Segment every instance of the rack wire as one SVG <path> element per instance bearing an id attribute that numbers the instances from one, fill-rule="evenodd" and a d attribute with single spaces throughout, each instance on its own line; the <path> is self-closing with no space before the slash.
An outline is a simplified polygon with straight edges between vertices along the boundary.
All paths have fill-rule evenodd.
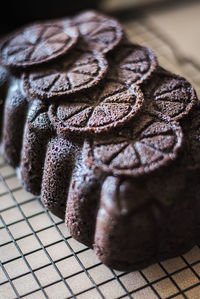
<path id="1" fill-rule="evenodd" d="M 200 245 L 196 245 L 191 251 L 184 255 L 176 258 L 152 265 L 144 270 L 129 273 L 112 270 L 101 264 L 92 250 L 74 240 L 70 235 L 62 221 L 47 211 L 39 199 L 23 190 L 16 176 L 15 170 L 4 163 L 0 156 L 0 260 L 0 298 L 74 298 L 86 299 L 107 298 L 132 298 L 136 299 L 177 298 L 200 298 Z M 146 19 L 134 21 L 125 22 L 125 26 L 134 42 L 149 46 L 155 50 L 162 65 L 169 69 L 185 76 L 192 82 L 199 92 L 200 80 L 200 66 L 186 57 L 182 57 L 166 37 L 158 31 Z"/>

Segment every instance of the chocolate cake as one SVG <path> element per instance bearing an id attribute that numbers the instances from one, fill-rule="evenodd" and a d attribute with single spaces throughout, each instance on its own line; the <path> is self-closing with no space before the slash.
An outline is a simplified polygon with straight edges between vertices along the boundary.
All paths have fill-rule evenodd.
<path id="1" fill-rule="evenodd" d="M 79 241 L 94 249 L 100 260 L 108 266 L 116 269 L 129 271 L 143 268 L 152 263 L 182 254 L 190 249 L 199 240 L 200 210 L 199 198 L 200 194 L 200 105 L 193 87 L 187 80 L 164 69 L 158 63 L 156 57 L 152 50 L 130 42 L 117 21 L 93 11 L 86 11 L 72 18 L 36 23 L 20 29 L 3 39 L 0 46 L 0 83 L 1 149 L 6 162 L 18 169 L 23 186 L 35 195 L 41 195 L 41 199 L 47 209 L 64 220 L 72 236 Z"/>

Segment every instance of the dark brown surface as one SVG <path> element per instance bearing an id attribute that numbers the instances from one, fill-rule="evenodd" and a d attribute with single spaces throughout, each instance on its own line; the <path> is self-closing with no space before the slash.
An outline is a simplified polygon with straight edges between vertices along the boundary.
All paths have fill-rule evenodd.
<path id="1" fill-rule="evenodd" d="M 117 77 L 119 81 L 128 84 L 128 85 L 133 84 L 139 84 L 146 80 L 151 74 L 155 69 L 157 65 L 157 60 L 152 50 L 141 46 L 136 44 L 132 44 L 125 40 L 117 49 L 114 53 L 110 55 L 110 62 L 112 66 L 112 74 L 110 74 L 111 78 L 115 78 Z"/>
<path id="2" fill-rule="evenodd" d="M 98 14 L 94 11 L 88 11 L 80 14 L 73 18 L 72 23 L 78 26 L 84 44 L 91 49 L 96 52 L 107 53 L 117 46 L 121 40 L 123 35 L 123 31 L 120 24 L 116 20 L 109 17 L 103 16 L 105 15 Z"/>
<path id="3" fill-rule="evenodd" d="M 43 112 L 44 108 L 41 102 L 39 100 L 34 102 L 30 110 L 28 115 L 27 122 L 24 128 L 24 136 L 22 149 L 21 154 L 21 163 L 20 163 L 23 185 L 35 195 L 40 195 L 41 191 L 41 187 L 45 156 L 48 143 L 50 138 L 54 136 L 54 133 L 49 120 L 46 112 Z M 40 157 L 40 159 L 37 158 Z"/>
<path id="4" fill-rule="evenodd" d="M 67 132 L 91 134 L 97 133 L 108 132 L 112 129 L 112 130 L 133 118 L 143 104 L 143 96 L 141 92 L 138 88 L 130 87 L 129 88 L 125 85 L 111 79 L 105 79 L 105 84 L 101 85 L 96 89 L 86 93 L 78 98 L 75 98 L 67 102 L 63 100 L 60 104 L 50 105 L 49 112 L 50 118 L 59 133 L 67 134 Z"/>
<path id="5" fill-rule="evenodd" d="M 4 156 L 12 165 L 19 166 L 23 184 L 30 191 L 37 194 L 41 193 L 41 198 L 46 207 L 59 217 L 64 218 L 73 237 L 94 249 L 101 260 L 110 267 L 122 270 L 133 270 L 144 267 L 154 262 L 178 255 L 190 249 L 199 238 L 196 227 L 198 223 L 198 200 L 200 188 L 194 186 L 200 165 L 200 159 L 198 154 L 199 138 L 198 128 L 199 124 L 195 119 L 199 112 L 198 103 L 194 89 L 186 80 L 160 68 L 152 51 L 146 48 L 128 43 L 125 38 L 121 41 L 117 39 L 112 44 L 108 38 L 107 49 L 105 45 L 105 27 L 102 28 L 105 52 L 110 52 L 101 58 L 108 63 L 108 72 L 98 77 L 95 86 L 86 86 L 84 93 L 74 89 L 73 94 L 60 97 L 57 92 L 60 87 L 52 84 L 52 88 L 56 87 L 56 95 L 48 101 L 43 101 L 44 96 L 48 95 L 49 81 L 45 79 L 36 85 L 41 89 L 48 87 L 39 99 L 30 99 L 24 91 L 20 71 L 12 77 L 4 107 L 3 133 L 1 142 Z M 91 36 L 88 31 L 83 41 L 93 48 L 92 57 L 100 56 L 95 45 L 91 46 Z M 111 31 L 108 24 L 108 36 L 119 27 L 118 23 Z M 102 20 L 103 16 L 92 13 L 95 20 Z M 60 86 L 68 89 L 65 79 Z M 41 65 L 37 70 L 41 71 L 48 66 Z M 58 80 L 62 77 L 59 69 L 57 70 Z M 93 74 L 93 66 L 89 65 L 89 72 Z M 48 71 L 55 64 L 49 63 Z M 106 22 L 114 22 L 105 16 Z M 70 52 L 62 59 L 67 59 L 68 54 L 74 56 Z M 34 73 L 29 70 L 29 77 Z M 81 47 L 84 42 L 80 40 Z M 78 76 L 78 81 L 83 79 Z"/>
<path id="6" fill-rule="evenodd" d="M 104 77 L 106 73 L 107 69 L 107 61 L 101 54 L 97 54 L 93 52 L 85 50 L 74 49 L 71 53 L 60 60 L 55 62 L 53 65 L 40 68 L 36 70 L 24 73 L 24 87 L 30 97 L 35 98 L 47 99 L 54 97 L 58 97 L 62 95 L 67 95 L 82 91 L 92 87 L 98 84 Z"/>
<path id="7" fill-rule="evenodd" d="M 9 75 L 7 71 L 2 67 L 0 65 L 0 95 L 1 93 L 0 102 L 0 139 L 1 137 L 2 130 L 3 114 L 3 107 L 7 91 L 7 87 L 9 79 L 8 80 Z"/>
<path id="8" fill-rule="evenodd" d="M 14 80 L 13 78 L 12 83 L 12 88 L 8 91 L 7 96 L 5 102 L 3 120 L 2 136 L 1 143 L 2 150 L 5 160 L 11 165 L 15 167 L 19 166 L 20 160 L 20 155 L 22 144 L 24 124 L 28 107 L 28 104 L 25 98 L 20 89 L 20 84 L 19 80 Z"/>
<path id="9" fill-rule="evenodd" d="M 56 58 L 61 55 L 65 54 L 76 42 L 78 37 L 78 30 L 75 26 L 71 27 L 70 24 L 63 26 L 62 22 L 58 25 L 53 23 L 52 24 L 44 23 L 39 23 L 28 27 L 26 27 L 4 39 L 1 45 L 0 51 L 0 55 L 1 63 L 6 66 L 13 67 L 26 67 L 40 64 L 51 60 Z"/>
<path id="10" fill-rule="evenodd" d="M 148 115 L 145 115 L 139 124 L 135 122 L 132 129 L 121 130 L 118 135 L 115 134 L 114 138 L 96 139 L 95 141 L 85 142 L 83 153 L 88 164 L 92 163 L 107 173 L 117 175 L 136 176 L 150 172 L 153 170 L 169 163 L 176 159 L 177 153 L 182 144 L 182 132 L 180 127 L 175 123 L 167 123 L 154 118 Z"/>
<path id="11" fill-rule="evenodd" d="M 144 85 L 143 89 L 145 94 L 149 99 L 153 99 L 148 110 L 157 115 L 164 118 L 172 120 L 179 120 L 184 117 L 188 115 L 191 109 L 196 102 L 196 95 L 194 89 L 189 82 L 182 77 L 171 73 L 164 70 L 159 67 L 153 76 L 150 84 Z M 147 86 L 147 88 L 144 87 Z"/>

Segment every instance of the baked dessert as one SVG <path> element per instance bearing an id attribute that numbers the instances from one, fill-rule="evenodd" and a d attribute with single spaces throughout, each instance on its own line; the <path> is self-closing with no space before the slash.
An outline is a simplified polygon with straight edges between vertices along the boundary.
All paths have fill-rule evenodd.
<path id="1" fill-rule="evenodd" d="M 200 156 L 199 145 L 200 141 L 199 118 L 200 113 L 199 102 L 192 86 L 187 80 L 160 67 L 152 50 L 130 42 L 117 21 L 93 11 L 86 11 L 72 18 L 39 23 L 22 28 L 2 40 L 0 49 L 1 139 L 1 148 L 5 160 L 18 169 L 24 188 L 36 195 L 41 195 L 41 199 L 47 209 L 64 220 L 73 237 L 95 250 L 101 261 L 112 268 L 129 271 L 143 268 L 152 263 L 184 253 L 200 240 L 198 230 L 200 209 L 198 199 L 200 192 L 199 174 Z"/>

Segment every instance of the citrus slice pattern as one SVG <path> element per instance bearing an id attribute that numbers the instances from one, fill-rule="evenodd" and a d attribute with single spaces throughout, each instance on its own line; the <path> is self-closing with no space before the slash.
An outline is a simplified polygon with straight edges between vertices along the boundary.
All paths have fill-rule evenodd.
<path id="1" fill-rule="evenodd" d="M 190 83 L 183 78 L 177 75 L 172 74 L 163 70 L 164 71 L 158 71 L 155 75 L 150 84 L 147 91 L 147 95 L 151 100 L 151 104 L 150 106 L 151 110 L 160 116 L 163 116 L 170 119 L 177 120 L 181 119 L 184 115 L 187 115 L 197 100 L 196 94 L 193 88 Z"/>
<path id="2" fill-rule="evenodd" d="M 100 52 L 105 54 L 110 51 L 116 46 L 118 45 L 122 38 L 123 34 L 121 26 L 118 22 L 112 19 L 96 13 L 92 11 L 80 14 L 74 18 L 74 24 L 78 26 L 80 33 L 85 41 L 88 47 L 94 51 Z"/>
<path id="3" fill-rule="evenodd" d="M 97 54 L 93 53 L 93 52 L 75 49 L 73 52 L 64 57 L 60 60 L 50 66 L 43 67 L 31 72 L 26 72 L 23 77 L 24 81 L 24 87 L 27 93 L 30 97 L 37 98 L 45 99 L 59 96 L 71 94 L 94 86 L 98 84 L 101 79 L 105 76 L 107 69 L 107 62 L 101 54 Z"/>
<path id="4" fill-rule="evenodd" d="M 175 122 L 169 123 L 159 120 L 155 120 L 152 116 L 143 117 L 143 118 L 140 124 L 136 123 L 135 128 L 126 130 L 120 132 L 113 138 L 97 139 L 94 141 L 86 141 L 84 145 L 84 156 L 87 163 L 96 165 L 108 173 L 116 175 L 130 175 L 137 176 L 151 171 L 163 165 L 176 158 L 177 152 L 181 145 L 182 141 L 182 132 L 180 127 Z"/>
<path id="5" fill-rule="evenodd" d="M 128 84 L 137 84 L 141 83 L 148 78 L 157 67 L 157 61 L 155 56 L 152 50 L 142 46 L 135 44 L 124 44 L 119 46 L 115 52 L 110 58 L 110 62 L 113 67 L 111 77 L 116 77 L 117 75 L 119 81 Z"/>
<path id="6" fill-rule="evenodd" d="M 64 26 L 52 23 L 51 24 L 43 23 L 33 25 L 25 28 L 19 31 L 5 39 L 1 45 L 0 53 L 1 57 L 1 61 L 4 65 L 14 67 L 26 67 L 43 63 L 51 60 L 56 58 L 61 55 L 65 54 L 77 41 L 79 35 L 78 30 L 75 26 L 70 26 L 69 21 L 68 24 Z"/>
<path id="7" fill-rule="evenodd" d="M 142 105 L 143 101 L 143 95 L 139 88 L 132 88 L 134 87 L 127 88 L 126 86 L 115 81 L 107 80 L 105 84 L 86 94 L 73 99 L 56 104 L 52 104 L 50 107 L 49 112 L 51 120 L 59 132 L 70 131 L 80 133 L 99 133 L 104 132 L 110 129 L 114 129 L 130 119 L 136 114 Z"/>

